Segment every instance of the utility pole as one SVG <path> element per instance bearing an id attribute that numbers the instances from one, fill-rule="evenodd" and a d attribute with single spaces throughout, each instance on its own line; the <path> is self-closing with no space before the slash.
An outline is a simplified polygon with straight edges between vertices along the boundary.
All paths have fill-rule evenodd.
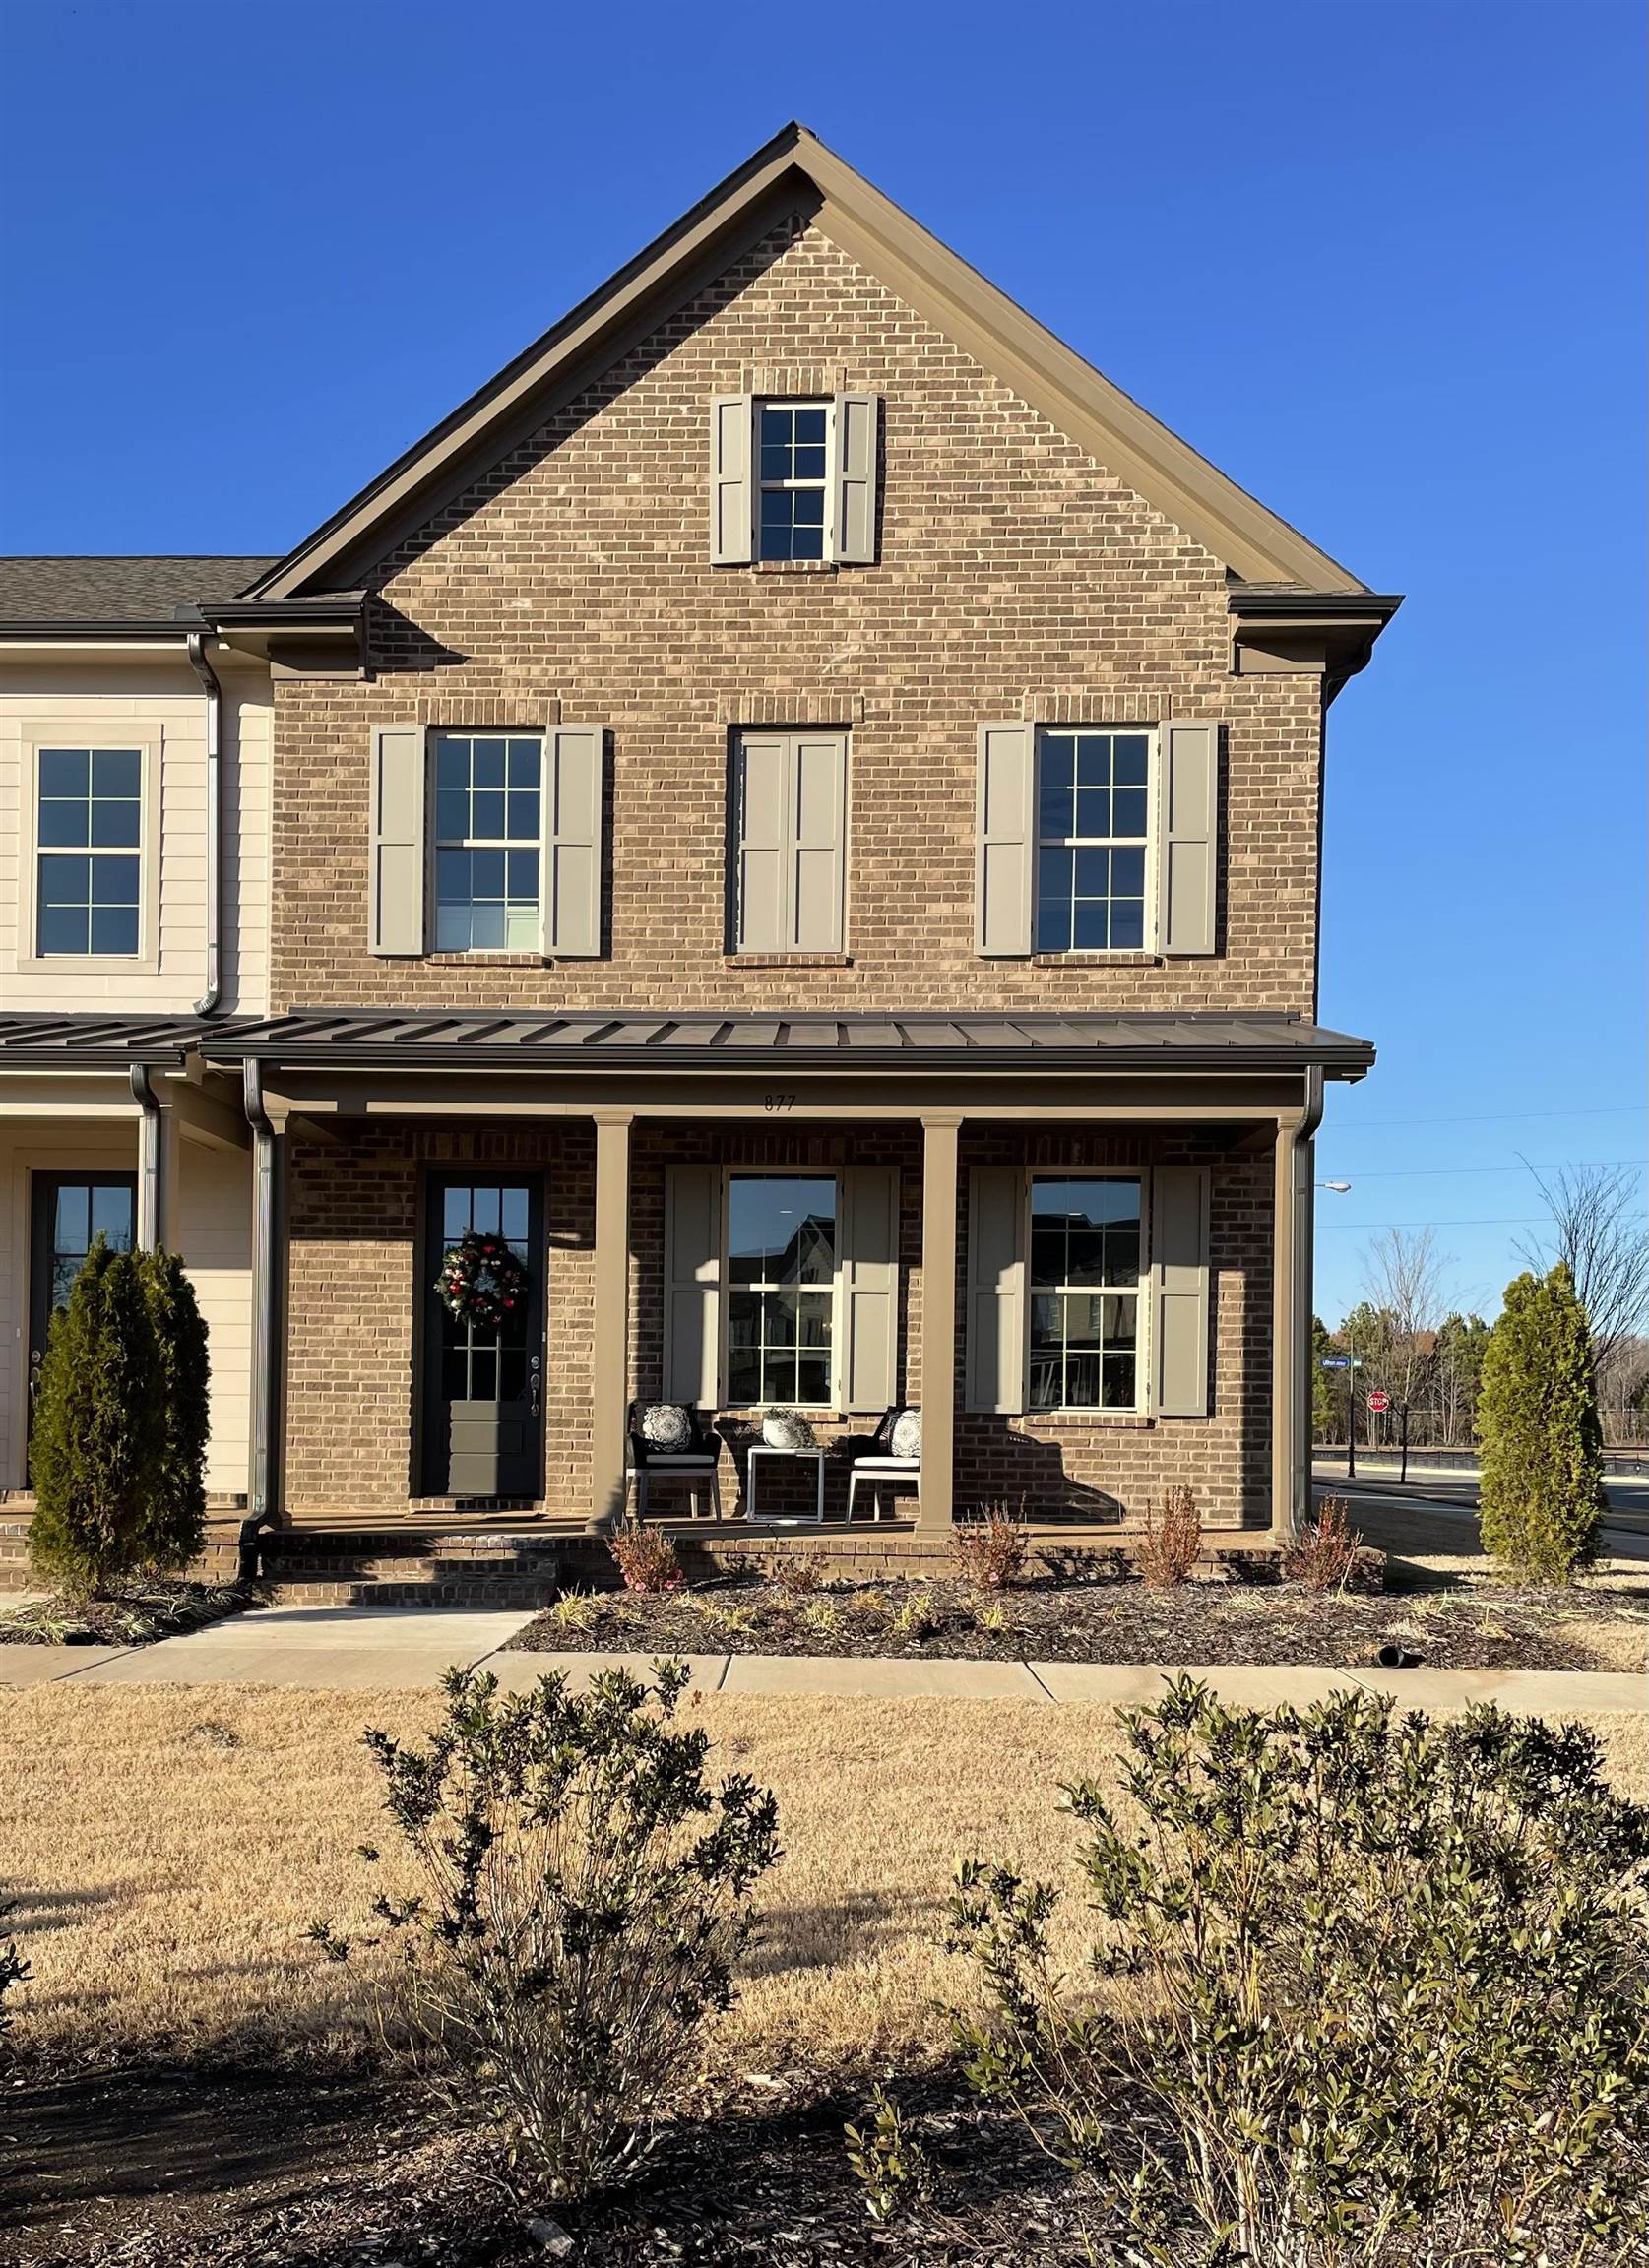
<path id="1" fill-rule="evenodd" d="M 1356 1378 L 1357 1360 L 1355 1350 L 1355 1320 L 1349 1320 L 1347 1339 L 1349 1355 L 1348 1378 L 1348 1450 L 1347 1479 L 1356 1479 L 1356 1429 L 1357 1384 Z"/>

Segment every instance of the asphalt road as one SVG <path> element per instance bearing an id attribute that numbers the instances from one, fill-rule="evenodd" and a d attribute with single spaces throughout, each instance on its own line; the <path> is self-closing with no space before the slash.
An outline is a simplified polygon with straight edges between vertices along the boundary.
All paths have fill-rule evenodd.
<path id="1" fill-rule="evenodd" d="M 1430 1516 L 1475 1528 L 1478 1495 L 1476 1475 L 1461 1477 L 1445 1473 L 1427 1474 L 1403 1486 L 1383 1476 L 1348 1481 L 1342 1469 L 1318 1463 L 1313 1469 L 1313 1485 L 1316 1496 L 1339 1495 L 1356 1505 Z M 1649 1561 L 1649 1476 L 1610 1474 L 1605 1482 L 1610 1513 L 1600 1532 L 1600 1545 L 1607 1556 Z"/>

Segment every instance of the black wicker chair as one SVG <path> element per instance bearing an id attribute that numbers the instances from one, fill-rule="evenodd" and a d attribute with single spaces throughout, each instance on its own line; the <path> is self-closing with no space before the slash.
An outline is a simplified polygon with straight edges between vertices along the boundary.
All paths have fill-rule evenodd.
<path id="1" fill-rule="evenodd" d="M 700 1486 L 708 1479 L 712 1518 L 722 1518 L 719 1477 L 721 1442 L 695 1407 L 683 1406 L 691 1430 L 688 1446 L 679 1450 L 663 1450 L 645 1439 L 640 1428 L 642 1412 L 653 1404 L 632 1402 L 627 1420 L 629 1450 L 626 1467 L 626 1498 L 631 1480 L 636 1484 L 638 1517 L 647 1517 L 650 1485 L 654 1480 L 683 1480 L 688 1484 L 690 1514 L 697 1517 Z"/>

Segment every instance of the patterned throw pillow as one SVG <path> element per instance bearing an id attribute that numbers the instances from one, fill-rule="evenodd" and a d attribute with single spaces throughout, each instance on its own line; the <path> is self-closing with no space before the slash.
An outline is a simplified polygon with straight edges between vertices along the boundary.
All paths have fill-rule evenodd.
<path id="1" fill-rule="evenodd" d="M 642 1410 L 638 1428 L 643 1441 L 651 1448 L 666 1454 L 684 1452 L 691 1446 L 692 1424 L 687 1409 L 676 1405 L 655 1405 Z"/>
<path id="2" fill-rule="evenodd" d="M 921 1443 L 921 1418 L 920 1409 L 904 1409 L 896 1418 L 890 1434 L 890 1453 L 896 1457 L 920 1459 Z"/>

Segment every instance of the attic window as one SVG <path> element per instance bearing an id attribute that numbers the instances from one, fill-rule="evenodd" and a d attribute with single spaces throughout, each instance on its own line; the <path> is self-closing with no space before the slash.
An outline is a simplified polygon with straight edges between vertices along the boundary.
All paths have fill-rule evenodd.
<path id="1" fill-rule="evenodd" d="M 823 402 L 763 401 L 758 405 L 759 509 L 756 555 L 763 560 L 821 560 L 826 554 L 830 405 Z"/>

